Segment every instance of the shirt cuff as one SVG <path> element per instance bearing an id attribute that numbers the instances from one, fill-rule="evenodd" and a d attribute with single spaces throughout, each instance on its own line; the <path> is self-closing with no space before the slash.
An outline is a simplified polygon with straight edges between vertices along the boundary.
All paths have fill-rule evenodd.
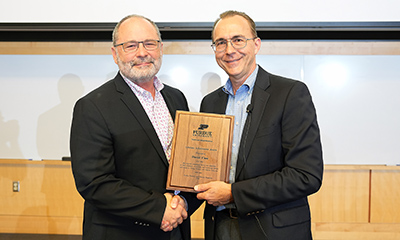
<path id="1" fill-rule="evenodd" d="M 188 203 L 184 196 L 178 194 L 180 194 L 180 191 L 179 190 L 175 190 L 174 193 L 176 195 L 180 195 L 178 196 L 180 197 L 185 201 L 186 207 L 186 211 L 188 211 Z"/>

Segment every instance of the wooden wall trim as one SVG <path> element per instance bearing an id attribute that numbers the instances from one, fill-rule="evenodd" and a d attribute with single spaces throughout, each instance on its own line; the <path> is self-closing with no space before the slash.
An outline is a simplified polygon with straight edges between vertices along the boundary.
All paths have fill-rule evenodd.
<path id="1" fill-rule="evenodd" d="M 387 224 L 375 223 L 377 224 L 369 223 L 328 223 L 313 223 L 313 240 L 354 240 L 358 239 L 367 240 L 391 240 L 400 239 L 400 224 Z"/>
<path id="2" fill-rule="evenodd" d="M 324 167 L 325 170 L 400 170 L 400 166 L 394 165 L 352 165 L 348 165 L 330 164 L 325 164 Z"/>
<path id="3" fill-rule="evenodd" d="M 372 170 L 371 179 L 371 223 L 400 223 L 400 187 L 399 189 L 400 181 L 400 168 L 395 169 L 376 169 Z"/>
<path id="4" fill-rule="evenodd" d="M 7 233 L 33 233 L 56 234 L 80 234 L 82 228 L 83 204 L 83 200 L 76 189 L 71 169 L 70 162 L 45 160 L 43 161 L 32 161 L 21 159 L 0 159 L 0 189 L 3 189 L 0 193 L 0 232 Z M 20 192 L 13 192 L 13 182 L 17 180 L 20 184 Z"/>
<path id="5" fill-rule="evenodd" d="M 259 53 L 261 55 L 400 55 L 400 41 L 262 41 L 262 46 Z M 0 42 L 0 54 L 19 55 L 104 55 L 111 55 L 111 42 Z M 194 41 L 164 41 L 164 54 L 211 55 L 214 53 L 210 47 L 211 41 L 199 40 Z"/>
<path id="6" fill-rule="evenodd" d="M 325 169 L 321 189 L 316 193 L 310 196 L 309 200 L 311 208 L 311 214 L 313 222 L 330 222 L 335 223 L 339 222 L 356 223 L 369 223 L 369 187 L 370 169 Z"/>
<path id="7" fill-rule="evenodd" d="M 360 239 L 370 240 L 375 239 L 400 239 L 400 207 L 398 203 L 400 195 L 400 191 L 398 187 L 400 183 L 400 166 L 370 165 L 325 165 L 323 184 L 319 192 L 309 197 L 312 220 L 312 228 L 315 240 Z M 83 200 L 76 190 L 69 162 L 56 160 L 32 161 L 24 159 L 0 159 L 0 218 L 0 233 L 28 233 L 51 234 L 81 234 L 82 230 L 83 206 Z M 204 204 L 192 217 L 192 237 L 202 239 L 204 235 L 203 216 Z M 21 192 L 12 191 L 12 181 L 21 181 Z"/>
<path id="8" fill-rule="evenodd" d="M 3 165 L 10 165 L 8 164 L 17 165 L 50 165 L 65 166 L 69 167 L 71 164 L 71 162 L 69 161 L 50 160 L 43 160 L 39 161 L 37 160 L 19 159 L 1 159 L 0 157 L 0 166 Z"/>
<path id="9" fill-rule="evenodd" d="M 40 234 L 57 234 L 74 235 L 78 235 L 82 234 L 82 217 L 74 217 L 42 216 L 10 215 L 0 215 L 0 233 Z"/>

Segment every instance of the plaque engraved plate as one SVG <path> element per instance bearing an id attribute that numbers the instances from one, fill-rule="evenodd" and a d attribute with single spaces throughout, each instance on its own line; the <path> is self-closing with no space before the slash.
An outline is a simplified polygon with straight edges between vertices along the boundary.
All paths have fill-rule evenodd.
<path id="1" fill-rule="evenodd" d="M 167 181 L 167 190 L 178 190 L 188 192 L 195 192 L 193 188 L 195 185 L 212 181 L 220 181 L 229 182 L 229 174 L 234 121 L 234 116 L 205 113 L 199 113 L 183 111 L 177 111 L 175 120 L 174 135 L 172 142 L 172 149 Z"/>

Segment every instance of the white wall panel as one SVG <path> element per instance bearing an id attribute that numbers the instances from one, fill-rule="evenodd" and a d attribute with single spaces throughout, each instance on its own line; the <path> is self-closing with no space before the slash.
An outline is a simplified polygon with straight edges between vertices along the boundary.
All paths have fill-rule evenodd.
<path id="1" fill-rule="evenodd" d="M 324 150 L 325 164 L 400 164 L 400 156 L 398 136 L 400 136 L 400 68 L 400 56 L 300 55 L 258 55 L 257 62 L 269 72 L 304 81 L 309 87 L 317 110 Z M 57 159 L 69 155 L 68 145 L 70 124 L 73 105 L 78 98 L 115 76 L 117 68 L 110 55 L 0 55 L 0 158 Z M 213 55 L 164 55 L 162 67 L 158 75 L 161 80 L 182 90 L 186 96 L 192 111 L 198 111 L 200 102 L 204 95 L 225 83 L 227 76 L 217 65 Z"/>

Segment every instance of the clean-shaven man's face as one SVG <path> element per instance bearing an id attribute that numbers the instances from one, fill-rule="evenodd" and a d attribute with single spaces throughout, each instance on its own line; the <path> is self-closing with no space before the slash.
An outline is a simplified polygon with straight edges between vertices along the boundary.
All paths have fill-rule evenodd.
<path id="1" fill-rule="evenodd" d="M 221 52 L 215 52 L 215 57 L 218 64 L 229 76 L 230 80 L 234 83 L 238 83 L 242 84 L 254 70 L 256 66 L 256 57 L 261 45 L 261 40 L 257 37 L 256 39 L 247 41 L 247 46 L 241 49 L 235 49 L 229 41 L 225 50 Z M 214 37 L 213 42 L 223 39 L 229 40 L 235 37 L 241 36 L 247 39 L 254 38 L 249 24 L 246 19 L 240 16 L 235 16 L 231 17 L 227 17 L 220 20 L 216 25 L 214 31 Z"/>

